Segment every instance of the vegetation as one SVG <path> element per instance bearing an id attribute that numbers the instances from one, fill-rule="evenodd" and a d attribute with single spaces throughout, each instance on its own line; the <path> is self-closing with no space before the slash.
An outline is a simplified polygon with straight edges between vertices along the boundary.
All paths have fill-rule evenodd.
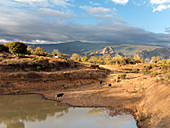
<path id="1" fill-rule="evenodd" d="M 60 53 L 58 49 L 54 49 L 52 53 L 54 55 L 52 56 L 64 57 L 64 56 L 61 52 Z"/>
<path id="2" fill-rule="evenodd" d="M 81 61 L 81 55 L 80 55 L 76 53 L 72 54 L 73 55 L 69 58 L 72 60 L 77 61 Z"/>
<path id="3" fill-rule="evenodd" d="M 151 60 L 152 62 L 157 63 L 159 62 L 160 58 L 159 56 L 155 57 L 154 55 Z"/>
<path id="4" fill-rule="evenodd" d="M 81 59 L 82 62 L 86 62 L 88 59 L 88 57 L 87 56 L 83 56 Z"/>
<path id="5" fill-rule="evenodd" d="M 126 75 L 127 77 L 126 73 L 123 73 L 118 76 L 119 77 L 122 79 L 126 79 Z"/>
<path id="6" fill-rule="evenodd" d="M 88 58 L 88 56 L 81 56 L 81 55 L 77 53 L 71 54 L 73 55 L 69 58 L 71 59 L 69 63 L 65 62 L 59 62 L 57 58 L 52 58 L 52 55 L 46 52 L 41 48 L 40 47 L 28 46 L 22 42 L 16 41 L 16 42 L 5 44 L 7 45 L 1 44 L 0 45 L 0 52 L 4 55 L 0 56 L 0 63 L 8 65 L 14 67 L 14 68 L 19 67 L 22 69 L 28 70 L 39 71 L 51 71 L 60 70 L 59 66 L 60 67 L 62 67 L 60 64 L 62 63 L 63 66 L 69 67 L 77 67 L 78 64 L 76 63 L 70 65 L 71 60 L 75 61 L 79 61 L 85 62 L 87 61 L 91 63 L 90 67 L 95 68 L 99 68 L 99 64 L 103 64 L 112 65 L 116 64 L 121 65 L 127 65 L 141 63 L 145 63 L 138 54 L 136 54 L 132 57 L 128 57 L 126 56 L 124 57 L 119 54 L 117 54 L 112 50 L 113 54 L 114 52 L 114 57 L 113 55 L 108 53 L 109 54 L 98 55 L 92 56 Z M 163 73 L 167 73 L 169 71 L 170 63 L 170 59 L 165 60 L 165 59 L 160 61 L 161 57 L 157 56 L 158 57 L 152 57 L 151 62 L 154 62 L 151 64 L 144 64 L 147 65 L 143 67 L 142 72 L 144 74 L 149 74 L 154 67 L 160 68 Z M 27 55 L 27 57 L 21 61 L 19 58 L 19 60 L 15 59 L 8 59 L 8 54 L 13 54 L 18 56 L 22 56 Z M 57 55 L 62 60 L 65 54 L 62 54 L 58 49 L 54 49 L 52 54 L 55 56 Z M 140 69 L 136 68 L 134 68 L 129 71 L 132 73 L 138 73 Z M 153 77 L 157 75 L 157 73 L 153 72 L 150 77 Z M 126 78 L 126 74 L 122 75 L 122 79 Z M 105 48 L 105 52 L 109 52 L 106 50 Z"/>
<path id="7" fill-rule="evenodd" d="M 9 44 L 9 48 L 10 52 L 17 55 L 17 56 L 21 56 L 25 54 L 27 50 L 27 45 L 24 44 L 24 43 L 17 41 Z"/>
<path id="8" fill-rule="evenodd" d="M 118 53 L 122 53 L 126 55 L 124 56 L 131 57 L 135 54 L 137 54 L 142 58 L 145 60 L 146 58 L 151 59 L 152 56 L 160 56 L 161 59 L 168 59 L 168 58 L 170 55 L 170 48 L 166 48 L 158 46 L 138 45 L 129 44 L 111 43 L 92 43 L 76 41 L 75 42 L 71 42 L 58 44 L 37 44 L 34 46 L 43 48 L 46 52 L 50 53 L 54 50 L 52 49 L 58 49 L 63 53 L 70 54 L 77 53 L 83 56 L 85 55 L 89 58 L 91 57 L 90 53 L 95 52 L 99 52 L 104 48 L 107 46 L 113 47 L 115 52 Z M 94 54 L 93 56 L 95 56 Z"/>
<path id="9" fill-rule="evenodd" d="M 152 72 L 151 75 L 151 77 L 155 77 L 159 74 L 156 72 Z"/>
<path id="10" fill-rule="evenodd" d="M 43 51 L 42 48 L 38 47 L 36 49 L 31 52 L 35 55 L 42 56 L 47 56 L 48 54 L 48 53 Z"/>
<path id="11" fill-rule="evenodd" d="M 0 44 L 0 52 L 9 52 L 9 48 L 3 44 Z"/>

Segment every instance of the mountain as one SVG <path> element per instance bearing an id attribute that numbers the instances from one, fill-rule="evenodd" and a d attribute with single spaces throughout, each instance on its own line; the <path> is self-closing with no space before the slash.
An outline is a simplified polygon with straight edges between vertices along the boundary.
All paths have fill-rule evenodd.
<path id="1" fill-rule="evenodd" d="M 86 53 L 85 55 L 89 56 L 93 56 L 98 55 L 96 56 L 100 55 L 109 54 L 112 56 L 115 56 L 116 53 L 113 47 L 109 46 L 107 46 L 103 49 L 99 50 L 95 50 L 89 53 L 90 54 Z"/>
<path id="2" fill-rule="evenodd" d="M 111 43 L 91 43 L 85 42 L 75 41 L 73 42 L 69 42 L 57 44 L 35 44 L 36 47 L 40 47 L 44 49 L 43 50 L 49 53 L 52 53 L 53 49 L 58 49 L 61 53 L 70 54 L 77 53 L 81 55 L 85 55 L 89 56 L 96 55 L 109 54 L 115 55 L 113 54 L 118 53 L 121 55 L 125 55 L 130 57 L 134 55 L 135 54 L 140 54 L 144 59 L 153 56 L 162 55 L 162 58 L 167 58 L 169 55 L 170 57 L 169 48 L 166 49 L 165 47 L 148 45 L 139 45 L 129 44 Z M 165 54 L 165 50 L 164 50 L 165 48 L 167 52 Z"/>
<path id="3" fill-rule="evenodd" d="M 144 50 L 138 53 L 140 56 L 141 57 L 146 59 L 146 58 L 150 59 L 154 56 L 158 56 L 162 59 L 170 59 L 170 48 L 157 48 L 155 49 L 150 51 L 148 50 Z"/>

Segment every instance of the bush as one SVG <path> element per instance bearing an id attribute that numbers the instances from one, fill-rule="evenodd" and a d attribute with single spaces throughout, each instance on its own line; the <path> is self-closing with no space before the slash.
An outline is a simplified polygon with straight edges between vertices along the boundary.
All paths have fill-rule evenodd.
<path id="1" fill-rule="evenodd" d="M 9 44 L 9 48 L 10 52 L 17 55 L 18 56 L 24 55 L 26 53 L 27 49 L 27 45 L 24 44 L 24 43 L 17 41 Z"/>
<path id="2" fill-rule="evenodd" d="M 131 73 L 138 73 L 140 69 L 133 69 L 132 68 Z"/>
<path id="3" fill-rule="evenodd" d="M 41 70 L 41 66 L 37 66 L 37 71 L 40 71 Z"/>
<path id="4" fill-rule="evenodd" d="M 159 74 L 156 72 L 152 72 L 151 75 L 151 77 L 155 77 Z"/>
<path id="5" fill-rule="evenodd" d="M 81 56 L 79 54 L 75 53 L 71 55 L 73 56 L 70 57 L 71 60 L 80 61 L 81 61 Z"/>
<path id="6" fill-rule="evenodd" d="M 126 79 L 126 73 L 122 73 L 124 74 L 121 74 L 117 77 L 120 77 L 122 79 Z"/>
<path id="7" fill-rule="evenodd" d="M 123 58 L 125 63 L 128 64 L 130 64 L 131 60 L 129 57 L 125 57 Z"/>
<path id="8" fill-rule="evenodd" d="M 88 60 L 87 56 L 83 56 L 81 59 L 81 61 L 85 62 L 86 61 Z"/>
<path id="9" fill-rule="evenodd" d="M 90 67 L 94 69 L 99 69 L 99 65 L 95 65 L 91 64 Z"/>
<path id="10" fill-rule="evenodd" d="M 104 61 L 101 56 L 91 56 L 89 60 L 88 61 L 88 62 L 93 63 L 97 63 L 104 64 Z"/>
<path id="11" fill-rule="evenodd" d="M 151 117 L 151 114 L 149 114 L 147 115 L 142 112 L 139 114 L 139 120 L 140 122 L 144 122 L 145 121 Z"/>
<path id="12" fill-rule="evenodd" d="M 154 55 L 151 59 L 152 62 L 157 63 L 159 62 L 160 58 L 159 56 L 155 57 Z"/>
<path id="13" fill-rule="evenodd" d="M 6 46 L 2 44 L 0 44 L 0 52 L 9 52 L 9 48 Z"/>
<path id="14" fill-rule="evenodd" d="M 47 56 L 49 54 L 41 49 L 43 48 L 38 47 L 33 51 L 34 56 L 35 55 L 42 56 Z"/>
<path id="15" fill-rule="evenodd" d="M 142 70 L 142 72 L 144 75 L 150 72 L 150 70 L 149 66 L 145 66 Z"/>

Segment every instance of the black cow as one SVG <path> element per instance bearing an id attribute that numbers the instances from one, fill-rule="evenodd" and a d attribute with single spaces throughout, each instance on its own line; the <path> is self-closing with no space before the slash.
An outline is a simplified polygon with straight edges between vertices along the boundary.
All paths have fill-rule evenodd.
<path id="1" fill-rule="evenodd" d="M 64 93 L 60 93 L 55 96 L 56 97 L 61 97 L 65 94 Z"/>
<path id="2" fill-rule="evenodd" d="M 113 84 L 108 84 L 109 87 L 113 86 L 111 85 Z"/>
<path id="3" fill-rule="evenodd" d="M 104 81 L 100 81 L 100 84 L 104 83 L 102 82 Z"/>

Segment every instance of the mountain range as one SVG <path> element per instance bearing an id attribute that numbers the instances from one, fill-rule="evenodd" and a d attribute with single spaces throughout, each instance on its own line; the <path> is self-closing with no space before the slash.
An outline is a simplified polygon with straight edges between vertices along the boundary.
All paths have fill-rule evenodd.
<path id="1" fill-rule="evenodd" d="M 139 55 L 144 59 L 149 58 L 147 59 L 151 59 L 152 56 L 160 56 L 162 60 L 163 59 L 169 59 L 170 57 L 170 47 L 166 47 L 150 45 L 141 45 L 129 44 L 111 43 L 91 43 L 85 42 L 75 41 L 73 42 L 69 42 L 57 44 L 35 44 L 34 43 L 35 47 L 39 47 L 43 48 L 43 50 L 51 54 L 54 49 L 58 49 L 61 53 L 70 54 L 77 53 L 81 55 L 92 56 L 96 55 L 111 54 L 113 57 L 116 53 L 123 56 L 125 56 L 131 57 L 135 54 L 137 54 Z"/>

